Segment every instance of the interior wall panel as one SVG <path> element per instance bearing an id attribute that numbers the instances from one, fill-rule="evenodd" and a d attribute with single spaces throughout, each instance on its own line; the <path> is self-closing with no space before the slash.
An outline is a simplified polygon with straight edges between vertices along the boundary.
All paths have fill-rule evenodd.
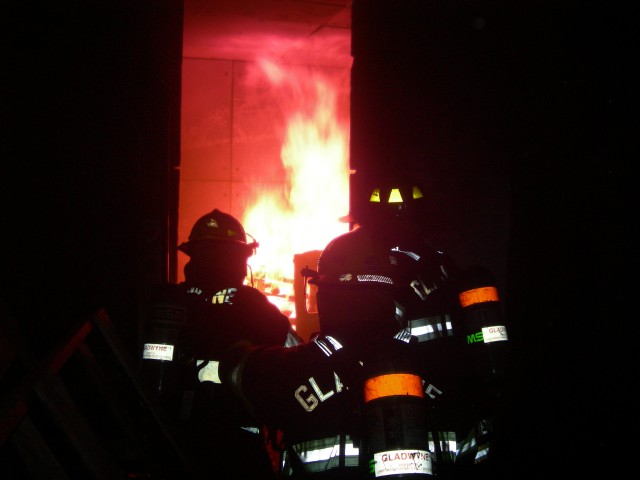
<path id="1" fill-rule="evenodd" d="M 285 200 L 287 184 L 290 180 L 282 162 L 281 154 L 291 116 L 301 112 L 312 119 L 318 100 L 312 74 L 325 79 L 335 90 L 335 121 L 348 126 L 349 113 L 350 73 L 349 68 L 274 65 L 270 73 L 278 72 L 283 75 L 278 83 L 277 77 L 267 75 L 263 65 L 257 62 L 183 59 L 182 124 L 178 244 L 187 240 L 192 225 L 200 216 L 217 207 L 242 220 L 243 216 L 260 198 L 264 192 L 282 192 Z M 178 254 L 178 281 L 184 279 L 183 268 L 187 260 L 186 255 Z"/>
<path id="2" fill-rule="evenodd" d="M 231 176 L 231 140 L 230 136 L 232 117 L 232 76 L 233 62 L 195 59 L 184 59 L 182 69 L 183 73 L 181 127 L 181 178 L 183 182 L 194 180 L 230 181 Z"/>
<path id="3" fill-rule="evenodd" d="M 283 110 L 283 99 L 277 95 L 273 86 L 258 69 L 258 64 L 251 62 L 235 62 L 233 81 L 233 123 L 232 127 L 233 137 L 233 166 L 232 179 L 237 182 L 269 182 L 284 183 L 285 173 L 280 158 L 280 154 L 286 119 Z"/>

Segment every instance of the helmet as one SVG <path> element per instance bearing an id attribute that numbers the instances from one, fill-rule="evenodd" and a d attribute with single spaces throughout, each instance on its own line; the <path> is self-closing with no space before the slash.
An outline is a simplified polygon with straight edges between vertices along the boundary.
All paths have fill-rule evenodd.
<path id="1" fill-rule="evenodd" d="M 367 192 L 368 198 L 364 199 L 366 203 L 362 208 L 361 215 L 364 221 L 368 220 L 374 216 L 382 220 L 390 220 L 404 218 L 418 217 L 423 207 L 425 200 L 422 188 L 414 182 L 395 182 L 391 183 L 382 183 L 373 187 Z"/>
<path id="2" fill-rule="evenodd" d="M 357 189 L 360 193 L 353 199 L 353 214 L 349 215 L 349 219 L 361 224 L 382 224 L 395 223 L 399 221 L 418 222 L 425 216 L 427 203 L 425 196 L 425 190 L 418 181 L 417 175 L 396 173 L 388 174 L 371 175 L 360 177 Z"/>
<path id="3" fill-rule="evenodd" d="M 397 263 L 395 253 L 381 243 L 378 236 L 371 235 L 372 230 L 359 227 L 330 241 L 319 257 L 317 270 L 308 282 L 317 285 L 316 297 L 320 330 L 325 334 L 334 336 L 352 346 L 363 346 L 363 342 L 372 345 L 370 341 L 374 338 L 390 338 L 398 332 L 400 325 L 396 316 L 395 292 L 398 284 L 396 272 Z"/>
<path id="4" fill-rule="evenodd" d="M 213 211 L 199 218 L 193 226 L 187 242 L 182 243 L 178 247 L 179 250 L 191 256 L 198 247 L 214 244 L 218 245 L 221 243 L 229 245 L 238 245 L 248 258 L 253 254 L 258 245 L 255 241 L 247 244 L 247 236 L 241 223 L 234 217 L 215 208 Z"/>
<path id="5" fill-rule="evenodd" d="M 396 285 L 397 281 L 396 275 L 397 261 L 395 254 L 377 239 L 361 228 L 357 228 L 347 233 L 339 236 L 330 241 L 319 257 L 317 272 L 306 270 L 303 275 L 310 277 L 309 283 L 321 286 L 348 287 L 380 287 L 391 289 Z"/>

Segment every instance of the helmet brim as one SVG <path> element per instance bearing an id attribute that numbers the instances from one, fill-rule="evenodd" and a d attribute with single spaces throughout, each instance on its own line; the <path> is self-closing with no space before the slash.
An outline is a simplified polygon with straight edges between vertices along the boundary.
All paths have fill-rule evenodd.
<path id="1" fill-rule="evenodd" d="M 196 250 L 204 248 L 213 248 L 217 246 L 232 245 L 240 247 L 247 250 L 247 256 L 251 256 L 253 252 L 258 246 L 257 242 L 246 243 L 239 240 L 228 239 L 224 240 L 220 239 L 200 239 L 198 240 L 193 240 L 182 243 L 176 247 L 180 251 L 191 257 Z"/>

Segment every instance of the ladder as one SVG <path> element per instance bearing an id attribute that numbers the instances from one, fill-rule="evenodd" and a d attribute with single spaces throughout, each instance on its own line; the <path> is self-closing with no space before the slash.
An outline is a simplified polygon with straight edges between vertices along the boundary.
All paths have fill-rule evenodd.
<path id="1" fill-rule="evenodd" d="M 184 449 L 177 440 L 172 422 L 145 392 L 136 365 L 117 335 L 107 312 L 102 309 L 79 322 L 59 345 L 46 352 L 34 352 L 6 307 L 0 303 L 0 478 L 7 480 L 16 479 L 193 479 L 198 478 Z"/>

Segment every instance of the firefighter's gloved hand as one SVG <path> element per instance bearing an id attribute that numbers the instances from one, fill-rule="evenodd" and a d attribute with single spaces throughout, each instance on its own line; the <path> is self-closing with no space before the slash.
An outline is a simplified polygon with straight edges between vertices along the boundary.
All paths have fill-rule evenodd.
<path id="1" fill-rule="evenodd" d="M 246 359 L 257 347 L 246 341 L 242 341 L 234 344 L 221 355 L 218 368 L 220 383 L 225 384 L 232 384 L 239 379 L 236 379 L 238 369 L 242 367 Z"/>
<path id="2" fill-rule="evenodd" d="M 231 373 L 246 357 L 254 348 L 247 342 L 239 342 L 231 346 L 227 351 L 222 353 L 219 360 L 196 360 L 197 374 L 197 378 L 200 383 L 209 382 L 216 384 L 227 384 L 231 383 Z"/>
<path id="3" fill-rule="evenodd" d="M 198 369 L 198 379 L 201 383 L 207 381 L 219 384 L 222 382 L 219 376 L 219 361 L 211 360 L 197 360 L 196 365 Z"/>

